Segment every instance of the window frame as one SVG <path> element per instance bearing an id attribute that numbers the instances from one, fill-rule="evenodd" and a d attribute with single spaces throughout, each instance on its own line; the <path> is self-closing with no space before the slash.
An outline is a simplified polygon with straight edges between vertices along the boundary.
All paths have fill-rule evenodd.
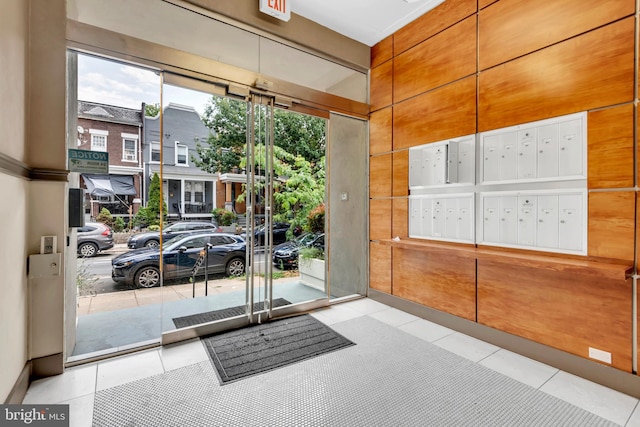
<path id="1" fill-rule="evenodd" d="M 178 141 L 176 141 L 175 144 L 175 165 L 178 166 L 185 167 L 189 167 L 189 148 L 186 144 L 182 144 Z M 179 160 L 180 153 L 180 149 L 184 149 L 186 150 L 185 157 L 185 163 L 180 163 Z"/>
<path id="2" fill-rule="evenodd" d="M 138 135 L 135 134 L 121 133 L 122 141 L 122 161 L 125 162 L 138 163 Z M 125 153 L 127 152 L 126 148 L 126 144 L 128 141 L 133 142 L 133 158 L 126 158 Z"/>
<path id="3" fill-rule="evenodd" d="M 108 138 L 109 132 L 105 130 L 93 129 L 89 129 L 90 137 L 90 147 L 91 151 L 104 152 L 108 152 Z M 104 146 L 99 148 L 95 144 L 97 138 L 104 138 Z"/>

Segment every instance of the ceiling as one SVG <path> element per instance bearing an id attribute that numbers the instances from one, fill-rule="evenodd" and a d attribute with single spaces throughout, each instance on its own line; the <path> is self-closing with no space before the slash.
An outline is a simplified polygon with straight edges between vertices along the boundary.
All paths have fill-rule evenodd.
<path id="1" fill-rule="evenodd" d="M 369 46 L 372 46 L 443 2 L 442 0 L 404 0 L 290 0 L 292 12 Z"/>

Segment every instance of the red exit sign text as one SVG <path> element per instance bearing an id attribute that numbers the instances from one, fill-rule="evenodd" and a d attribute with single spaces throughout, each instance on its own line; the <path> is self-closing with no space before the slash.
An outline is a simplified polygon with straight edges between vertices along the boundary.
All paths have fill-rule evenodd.
<path id="1" fill-rule="evenodd" d="M 290 17 L 290 2 L 293 0 L 260 0 L 260 6 L 259 10 L 264 13 L 268 14 L 284 21 L 289 21 Z"/>

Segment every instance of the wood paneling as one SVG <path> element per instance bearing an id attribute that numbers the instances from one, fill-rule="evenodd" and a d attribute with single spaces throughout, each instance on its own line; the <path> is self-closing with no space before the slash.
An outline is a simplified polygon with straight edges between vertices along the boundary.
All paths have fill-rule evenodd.
<path id="1" fill-rule="evenodd" d="M 397 56 L 394 58 L 393 86 L 394 102 L 398 102 L 469 75 L 476 73 L 476 58 L 477 46 L 476 17 L 472 16 Z"/>
<path id="2" fill-rule="evenodd" d="M 480 73 L 478 117 L 479 131 L 485 131 L 546 118 L 633 101 L 634 89 L 634 18 L 627 19 L 607 26 Z M 394 120 L 401 115 L 398 111 Z"/>
<path id="3" fill-rule="evenodd" d="M 500 1 L 491 7 L 481 11 L 479 15 L 480 36 L 479 41 L 479 63 L 482 70 L 535 51 L 586 32 L 635 13 L 635 0 L 604 1 L 600 0 L 538 0 L 534 2 L 527 0 L 512 0 L 508 1 Z"/>
<path id="4" fill-rule="evenodd" d="M 632 320 L 631 280 L 589 280 L 578 275 L 531 268 L 478 259 L 478 322 L 485 325 L 587 358 L 591 347 L 612 353 L 612 366 L 630 372 L 632 367 L 631 340 Z"/>
<path id="5" fill-rule="evenodd" d="M 408 237 L 408 198 L 397 198 L 399 199 L 394 199 L 392 204 L 393 208 L 392 223 L 392 236 L 395 237 L 397 236 L 402 237 Z"/>
<path id="6" fill-rule="evenodd" d="M 370 93 L 370 108 L 372 112 L 391 105 L 393 97 L 393 60 L 386 62 L 379 66 L 371 70 Z"/>
<path id="7" fill-rule="evenodd" d="M 374 68 L 383 63 L 387 61 L 393 57 L 393 35 L 390 35 L 375 45 L 371 49 L 371 68 Z"/>
<path id="8" fill-rule="evenodd" d="M 408 186 L 409 152 L 408 150 L 405 150 L 393 153 L 393 196 L 396 197 L 408 196 L 409 194 Z"/>
<path id="9" fill-rule="evenodd" d="M 454 24 L 473 14 L 477 11 L 477 0 L 446 0 L 445 2 L 399 30 L 394 35 L 394 53 L 397 55 L 414 46 Z"/>
<path id="10" fill-rule="evenodd" d="M 636 153 L 637 165 L 635 185 L 640 187 L 640 108 L 636 107 L 635 106 L 636 122 L 636 138 L 637 136 L 636 145 L 637 149 Z M 640 77 L 638 80 L 640 81 Z"/>
<path id="11" fill-rule="evenodd" d="M 369 236 L 370 240 L 376 240 L 391 239 L 392 205 L 392 199 L 375 199 L 370 201 L 369 212 L 370 217 L 369 226 Z"/>
<path id="12" fill-rule="evenodd" d="M 476 321 L 475 304 L 476 297 L 475 278 L 476 263 L 474 259 L 459 258 L 454 255 L 447 256 L 430 254 L 427 252 L 393 248 L 393 295 L 448 313 L 473 321 Z"/>
<path id="13" fill-rule="evenodd" d="M 391 247 L 385 246 L 372 242 L 369 245 L 370 254 L 369 283 L 370 288 L 390 294 L 392 293 L 392 251 Z"/>
<path id="14" fill-rule="evenodd" d="M 370 157 L 370 163 L 369 190 L 370 198 L 382 198 L 391 197 L 392 191 L 392 155 L 390 154 Z"/>
<path id="15" fill-rule="evenodd" d="M 588 225 L 588 255 L 590 256 L 632 261 L 634 257 L 634 236 L 636 196 L 634 191 L 618 191 L 616 192 L 595 192 L 589 193 Z"/>
<path id="16" fill-rule="evenodd" d="M 499 0 L 478 0 L 478 3 L 479 9 L 482 9 L 494 3 Z"/>
<path id="17" fill-rule="evenodd" d="M 634 159 L 633 120 L 634 108 L 632 103 L 617 107 L 588 113 L 588 185 L 590 189 L 613 188 L 629 188 L 634 186 Z"/>
<path id="18" fill-rule="evenodd" d="M 389 107 L 371 114 L 369 123 L 370 135 L 370 154 L 378 154 L 392 151 L 392 133 L 393 125 L 392 118 L 393 108 Z"/>
<path id="19" fill-rule="evenodd" d="M 476 77 L 472 76 L 416 97 L 395 105 L 393 118 L 394 128 L 394 150 L 401 149 L 450 138 L 476 133 Z"/>
<path id="20" fill-rule="evenodd" d="M 636 271 L 640 271 L 640 215 L 636 215 L 635 233 L 636 235 Z M 636 213 L 640 213 L 640 198 L 638 193 L 636 191 Z M 638 298 L 640 298 L 640 289 L 638 292 Z M 638 311 L 640 317 L 640 308 Z M 640 326 L 640 322 L 637 324 Z M 640 333 L 640 328 L 639 329 L 639 335 Z M 640 305 L 637 306 L 640 307 Z M 640 346 L 640 340 L 639 343 Z"/>

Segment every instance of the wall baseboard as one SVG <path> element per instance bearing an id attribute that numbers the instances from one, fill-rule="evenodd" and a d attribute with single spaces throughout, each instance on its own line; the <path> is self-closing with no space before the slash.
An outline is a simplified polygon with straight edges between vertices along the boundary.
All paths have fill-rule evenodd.
<path id="1" fill-rule="evenodd" d="M 25 396 L 30 383 L 30 378 L 31 370 L 32 366 L 31 361 L 28 361 L 23 368 L 17 380 L 5 401 L 4 404 L 21 404 Z"/>
<path id="2" fill-rule="evenodd" d="M 56 375 L 62 374 L 64 371 L 64 361 L 63 352 L 51 355 L 42 357 L 31 360 L 32 366 L 30 379 L 31 381 Z"/>
<path id="3" fill-rule="evenodd" d="M 520 337 L 498 330 L 446 313 L 391 295 L 372 289 L 368 289 L 368 297 L 374 300 L 481 340 L 556 368 L 634 397 L 640 398 L 640 376 L 611 367 Z"/>

